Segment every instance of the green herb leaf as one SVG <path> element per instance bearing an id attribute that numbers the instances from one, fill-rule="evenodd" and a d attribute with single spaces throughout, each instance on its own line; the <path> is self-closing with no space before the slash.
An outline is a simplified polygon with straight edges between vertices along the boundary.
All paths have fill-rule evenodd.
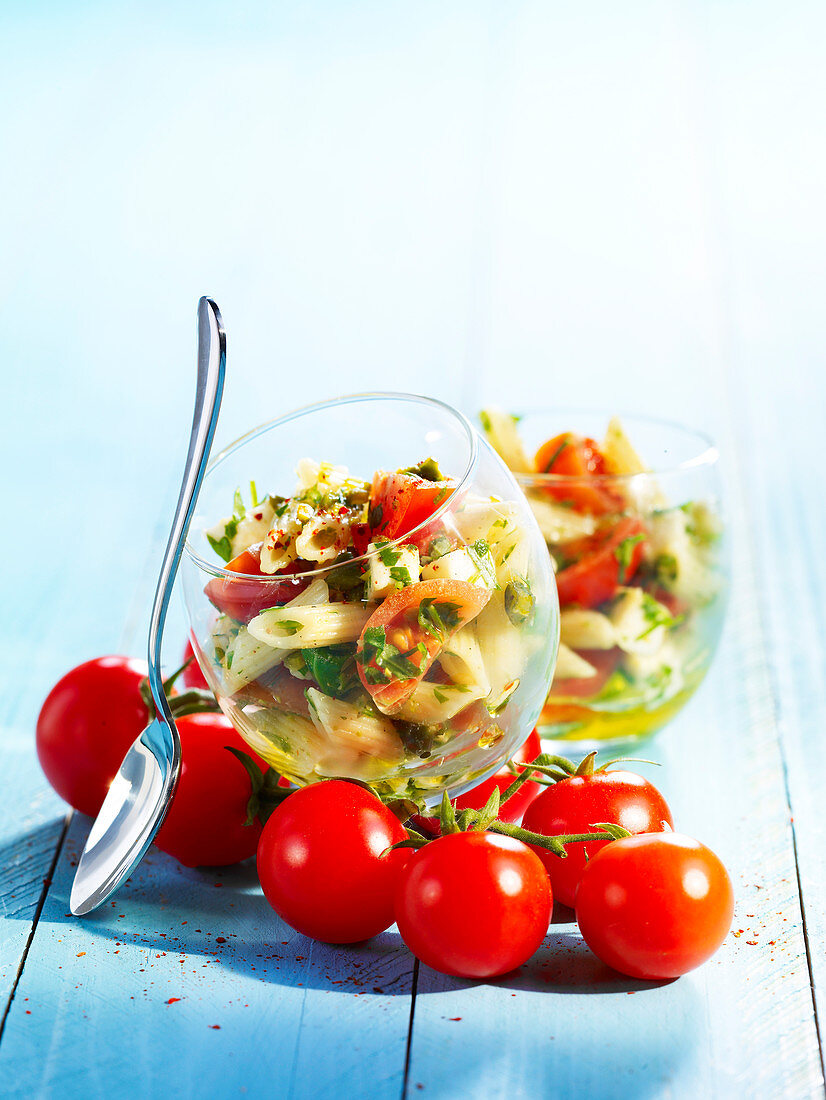
<path id="1" fill-rule="evenodd" d="M 645 535 L 640 533 L 626 537 L 614 548 L 614 556 L 619 565 L 618 582 L 620 585 L 624 584 L 629 570 L 632 563 L 634 547 L 645 539 Z"/>
<path id="2" fill-rule="evenodd" d="M 221 539 L 217 540 L 212 536 L 208 534 L 207 539 L 214 552 L 225 562 L 229 562 L 232 558 L 232 549 L 230 540 L 225 534 Z"/>
<path id="3" fill-rule="evenodd" d="M 300 651 L 309 673 L 326 695 L 340 697 L 349 693 L 359 682 L 355 658 L 356 648 L 355 643 L 344 643 L 336 645 L 314 648 L 305 648 Z"/>

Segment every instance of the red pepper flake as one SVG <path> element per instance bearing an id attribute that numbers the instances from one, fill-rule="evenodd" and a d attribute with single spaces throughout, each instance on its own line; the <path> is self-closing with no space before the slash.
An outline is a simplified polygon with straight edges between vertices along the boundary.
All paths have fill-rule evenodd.
<path id="1" fill-rule="evenodd" d="M 217 888 L 219 888 L 223 886 L 223 883 L 219 882 L 218 882 L 213 885 Z"/>
<path id="2" fill-rule="evenodd" d="M 458 1022 L 462 1020 L 462 1017 L 455 1017 L 451 1018 L 448 1018 L 450 1022 Z"/>
<path id="3" fill-rule="evenodd" d="M 77 957 L 82 957 L 86 955 L 86 952 L 84 951 L 77 953 Z"/>
<path id="4" fill-rule="evenodd" d="M 757 940 L 752 940 L 750 941 L 744 941 L 748 944 L 747 945 L 755 946 L 759 945 Z"/>
<path id="5" fill-rule="evenodd" d="M 220 1025 L 209 1025 L 210 1029 L 220 1030 Z"/>
<path id="6" fill-rule="evenodd" d="M 222 936 L 219 936 L 215 938 L 215 942 L 218 943 L 224 943 L 226 942 L 226 938 Z"/>
<path id="7" fill-rule="evenodd" d="M 31 1014 L 31 1010 L 25 1010 L 25 1014 Z"/>
<path id="8" fill-rule="evenodd" d="M 168 999 L 166 1003 L 167 1005 L 175 1003 L 180 1001 L 182 999 L 178 997 L 172 997 Z"/>

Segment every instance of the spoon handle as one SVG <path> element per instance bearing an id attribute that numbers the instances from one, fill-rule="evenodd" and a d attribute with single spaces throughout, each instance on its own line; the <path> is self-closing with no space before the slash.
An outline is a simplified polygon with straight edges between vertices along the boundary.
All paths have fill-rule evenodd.
<path id="1" fill-rule="evenodd" d="M 159 575 L 150 621 L 148 648 L 149 682 L 157 712 L 170 724 L 173 720 L 162 685 L 161 662 L 161 644 L 164 625 L 175 578 L 197 498 L 204 475 L 217 422 L 223 389 L 226 358 L 226 339 L 220 312 L 215 301 L 201 296 L 198 307 L 198 363 L 196 397 L 190 441 L 181 488 L 170 533 Z"/>

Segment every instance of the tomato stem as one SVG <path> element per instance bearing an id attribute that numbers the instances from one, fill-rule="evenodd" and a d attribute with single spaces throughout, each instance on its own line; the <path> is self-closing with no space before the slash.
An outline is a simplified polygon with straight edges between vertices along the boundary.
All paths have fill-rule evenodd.
<path id="1" fill-rule="evenodd" d="M 541 847 L 550 851 L 562 859 L 568 857 L 564 846 L 569 844 L 617 839 L 621 836 L 631 835 L 626 831 L 617 826 L 597 832 L 578 834 L 565 834 L 554 836 L 548 836 L 532 832 L 519 826 L 497 820 L 492 822 L 488 826 L 489 831 L 509 836 L 530 845 Z"/>

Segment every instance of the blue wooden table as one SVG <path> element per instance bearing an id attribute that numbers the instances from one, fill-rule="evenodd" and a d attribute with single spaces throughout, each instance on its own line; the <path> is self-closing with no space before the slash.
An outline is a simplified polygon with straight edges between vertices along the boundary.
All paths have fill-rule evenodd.
<path id="1" fill-rule="evenodd" d="M 826 755 L 824 442 L 826 345 L 823 328 L 826 162 L 818 137 L 824 88 L 822 6 L 800 0 L 783 3 L 418 4 L 88 3 L 1 5 L 0 327 L 4 649 L 0 710 L 0 1095 L 18 1097 L 178 1096 L 401 1097 L 804 1097 L 824 1095 L 818 1019 L 826 992 Z M 281 923 L 262 899 L 251 865 L 214 873 L 187 870 L 153 849 L 114 902 L 84 921 L 68 916 L 68 886 L 90 822 L 68 813 L 40 775 L 32 744 L 37 711 L 49 687 L 70 666 L 102 652 L 142 653 L 151 595 L 186 443 L 194 368 L 194 303 L 206 291 L 221 303 L 229 333 L 228 383 L 219 440 L 304 402 L 357 389 L 402 388 L 438 395 L 472 413 L 483 403 L 604 406 L 667 415 L 710 430 L 724 454 L 735 576 L 726 634 L 709 680 L 675 723 L 648 748 L 678 825 L 722 854 L 737 888 L 734 931 L 710 964 L 674 983 L 655 985 L 617 978 L 584 949 L 568 911 L 558 911 L 541 952 L 518 972 L 486 984 L 450 980 L 414 963 L 394 931 L 347 951 L 311 943 Z M 172 665 L 186 630 L 180 610 L 167 632 Z"/>

